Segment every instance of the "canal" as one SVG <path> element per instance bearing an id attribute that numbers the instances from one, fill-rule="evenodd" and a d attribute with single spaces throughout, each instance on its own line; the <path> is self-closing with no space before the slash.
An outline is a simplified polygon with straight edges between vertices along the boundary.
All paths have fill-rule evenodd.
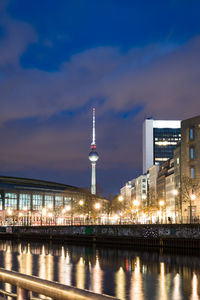
<path id="1" fill-rule="evenodd" d="M 103 293 L 114 296 L 120 299 L 147 300 L 180 300 L 185 299 L 195 300 L 200 299 L 199 291 L 200 269 L 200 255 L 195 254 L 165 253 L 160 250 L 154 251 L 126 249 L 103 248 L 80 246 L 68 244 L 56 244 L 48 243 L 26 242 L 0 241 L 0 267 L 21 272 L 26 274 L 38 276 L 45 279 L 57 281 L 67 285 L 71 285 L 83 289 L 85 288 L 98 293 Z M 10 285 L 6 284 L 6 290 L 11 291 Z"/>

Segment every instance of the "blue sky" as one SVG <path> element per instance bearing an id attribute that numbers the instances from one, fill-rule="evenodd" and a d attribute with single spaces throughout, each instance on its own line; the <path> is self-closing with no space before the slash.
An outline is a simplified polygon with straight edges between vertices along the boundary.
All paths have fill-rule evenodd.
<path id="1" fill-rule="evenodd" d="M 14 175 L 48 179 L 78 186 L 90 186 L 90 166 L 87 158 L 91 136 L 91 119 L 92 107 L 96 106 L 97 116 L 97 145 L 100 157 L 97 169 L 97 181 L 103 188 L 105 193 L 117 193 L 123 184 L 141 173 L 142 159 L 141 154 L 142 140 L 141 133 L 142 123 L 145 117 L 152 116 L 159 119 L 182 119 L 199 114 L 200 74 L 200 23 L 199 19 L 200 2 L 196 0 L 144 1 L 125 0 L 104 0 L 98 1 L 90 0 L 42 0 L 1 0 L 0 5 L 0 132 L 1 139 L 0 158 L 2 175 Z"/>

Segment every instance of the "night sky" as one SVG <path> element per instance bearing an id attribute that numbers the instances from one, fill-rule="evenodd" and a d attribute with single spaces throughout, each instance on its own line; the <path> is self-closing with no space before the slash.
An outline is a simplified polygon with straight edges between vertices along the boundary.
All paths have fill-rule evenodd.
<path id="1" fill-rule="evenodd" d="M 156 119 L 182 119 L 200 114 L 200 0 L 169 0 L 165 1 L 143 0 L 9 0 L 0 0 L 0 174 L 5 175 L 44 179 L 84 187 L 89 187 L 91 170 L 88 157 L 92 128 L 92 107 L 96 107 L 96 125 L 97 149 L 100 157 L 97 166 L 97 181 L 106 195 L 118 193 L 125 182 L 141 174 L 142 170 L 142 123 L 145 117 L 152 117 Z"/>

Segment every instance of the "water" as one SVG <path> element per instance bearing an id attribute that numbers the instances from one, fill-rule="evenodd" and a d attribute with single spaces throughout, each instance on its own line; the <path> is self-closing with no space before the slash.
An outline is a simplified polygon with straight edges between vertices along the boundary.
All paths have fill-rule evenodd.
<path id="1" fill-rule="evenodd" d="M 10 270 L 14 270 L 31 275 L 32 274 L 48 280 L 53 280 L 61 283 L 91 290 L 97 293 L 103 293 L 117 297 L 121 299 L 146 300 L 180 300 L 185 299 L 195 300 L 200 299 L 199 291 L 200 269 L 200 256 L 196 255 L 172 254 L 166 254 L 158 251 L 154 252 L 118 249 L 77 246 L 66 244 L 54 244 L 30 243 L 26 242 L 18 243 L 14 243 L 10 241 L 0 241 L 0 266 Z M 10 291 L 10 287 L 7 283 L 6 288 Z"/>

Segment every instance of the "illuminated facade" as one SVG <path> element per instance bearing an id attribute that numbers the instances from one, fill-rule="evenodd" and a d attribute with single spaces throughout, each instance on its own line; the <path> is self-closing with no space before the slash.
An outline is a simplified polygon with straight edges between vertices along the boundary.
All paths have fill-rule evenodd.
<path id="1" fill-rule="evenodd" d="M 86 218 L 89 213 L 89 211 L 92 212 L 94 204 L 98 201 L 101 205 L 102 210 L 106 201 L 107 200 L 92 195 L 83 189 L 63 184 L 39 180 L 21 178 L 0 176 L 0 223 L 16 223 L 25 225 L 29 225 L 33 224 L 37 225 L 44 224 L 66 224 L 67 217 L 71 224 L 73 214 L 73 223 L 76 217 L 80 219 L 80 214 L 82 217 L 82 222 Z"/>
<path id="2" fill-rule="evenodd" d="M 200 115 L 192 118 L 185 120 L 181 122 L 181 136 L 182 134 L 180 153 L 180 176 L 181 180 L 182 202 L 182 215 L 184 220 L 190 219 L 190 208 L 191 210 L 191 216 L 194 220 L 200 217 L 200 200 L 199 196 L 200 182 L 200 150 L 199 152 L 200 146 Z M 195 199 L 189 199 L 193 193 L 195 195 Z"/>
<path id="3" fill-rule="evenodd" d="M 180 129 L 181 125 L 181 121 L 175 120 L 154 120 L 150 118 L 144 121 L 143 126 L 143 173 L 146 173 L 149 168 L 156 164 L 159 164 L 173 157 L 173 152 L 177 145 L 181 140 L 181 131 Z"/>

